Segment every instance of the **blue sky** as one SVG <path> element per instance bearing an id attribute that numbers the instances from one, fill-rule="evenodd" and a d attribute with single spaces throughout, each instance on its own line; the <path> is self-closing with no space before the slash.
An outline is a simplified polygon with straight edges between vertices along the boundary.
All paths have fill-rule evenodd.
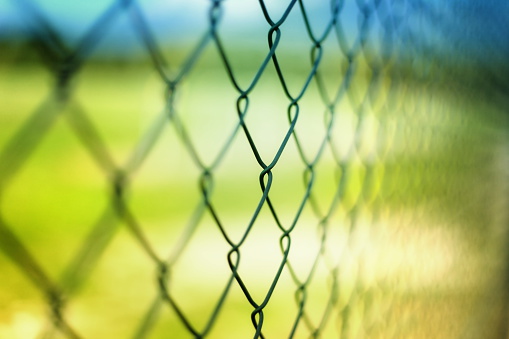
<path id="1" fill-rule="evenodd" d="M 434 39 L 435 47 L 449 53 L 466 53 L 476 58 L 509 58 L 509 0 L 407 0 L 398 2 L 403 4 L 404 11 L 413 11 L 404 15 L 419 24 Z M 23 2 L 32 3 L 55 28 L 71 45 L 76 44 L 96 19 L 112 2 L 103 0 L 0 0 L 0 37 L 11 37 L 26 31 L 29 21 L 23 13 Z M 137 0 L 150 23 L 152 29 L 162 43 L 171 38 L 174 43 L 195 39 L 207 29 L 207 13 L 211 0 Z M 263 17 L 257 0 L 224 0 L 223 5 L 224 9 L 221 26 L 221 33 L 231 38 L 237 38 L 242 41 L 253 36 L 257 31 L 266 34 L 268 26 Z M 108 34 L 107 41 L 101 45 L 114 48 L 135 43 L 136 39 L 126 16 L 122 15 L 115 22 Z M 310 14 L 313 25 L 319 31 L 323 29 L 330 1 L 306 0 L 304 2 Z M 341 19 L 348 31 L 356 32 L 359 10 L 354 0 L 345 0 L 345 5 Z M 275 19 L 279 17 L 289 1 L 283 0 L 266 0 L 267 7 Z M 294 38 L 299 41 L 305 32 L 301 30 L 295 33 Z M 287 37 L 292 35 L 292 30 L 286 30 Z M 302 19 L 291 17 L 289 22 Z"/>
<path id="2" fill-rule="evenodd" d="M 11 36 L 26 29 L 30 17 L 22 14 L 25 10 L 20 3 L 26 2 L 34 6 L 60 34 L 69 41 L 78 40 L 85 33 L 95 20 L 113 1 L 96 0 L 80 1 L 58 0 L 0 0 L 0 36 Z M 157 36 L 170 36 L 174 39 L 186 39 L 188 34 L 192 35 L 206 30 L 208 25 L 207 17 L 211 1 L 207 0 L 143 0 L 137 1 L 149 22 L 152 29 Z M 234 33 L 247 35 L 255 30 L 260 29 L 266 33 L 269 27 L 264 19 L 257 0 L 226 0 L 223 4 L 223 13 L 221 26 L 228 26 L 230 31 L 225 34 Z M 329 5 L 328 1 L 307 1 L 306 6 L 316 26 L 323 26 Z M 126 15 L 121 15 L 116 21 L 111 34 L 114 40 L 125 42 L 129 41 L 128 35 L 132 35 Z M 287 1 L 267 1 L 267 6 L 275 20 L 282 14 L 287 5 Z M 358 11 L 352 7 L 353 2 L 344 8 L 348 13 L 343 21 L 352 23 Z"/>

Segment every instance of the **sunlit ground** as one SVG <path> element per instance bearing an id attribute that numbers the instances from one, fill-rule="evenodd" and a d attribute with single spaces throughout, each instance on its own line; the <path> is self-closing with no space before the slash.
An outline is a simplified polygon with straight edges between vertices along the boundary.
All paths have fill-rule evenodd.
<path id="1" fill-rule="evenodd" d="M 323 338 L 496 338 L 504 321 L 503 276 L 506 264 L 507 186 L 507 117 L 483 95 L 476 96 L 454 83 L 413 83 L 382 78 L 373 96 L 366 97 L 369 75 L 361 66 L 351 87 L 336 107 L 331 142 L 335 148 L 326 147 L 316 166 L 312 198 L 316 206 L 306 202 L 291 234 L 291 250 L 288 258 L 301 284 L 308 280 L 305 316 L 297 328 L 295 338 L 307 338 L 322 320 L 329 302 L 333 304 L 322 331 Z M 37 148 L 4 184 L 0 204 L 0 216 L 54 283 L 66 282 L 69 265 L 83 246 L 97 246 L 98 259 L 76 284 L 64 308 L 64 317 L 83 338 L 128 338 L 143 334 L 145 324 L 149 338 L 193 338 L 168 304 L 159 301 L 158 268 L 125 223 L 116 218 L 111 197 L 113 174 L 101 167 L 74 125 L 77 110 L 87 115 L 104 142 L 97 149 L 106 150 L 118 168 L 124 168 L 164 108 L 165 89 L 150 64 L 91 64 L 84 67 L 73 85 L 72 98 L 60 110 L 54 123 L 37 143 Z M 205 328 L 231 275 L 226 256 L 231 248 L 204 207 L 199 182 L 201 173 L 173 122 L 165 122 L 164 132 L 140 167 L 131 175 L 127 193 L 127 204 L 157 256 L 174 261 L 167 287 L 184 314 L 197 330 Z M 189 76 L 177 96 L 176 112 L 200 159 L 210 166 L 237 127 L 236 94 L 216 56 L 209 56 Z M 243 237 L 262 195 L 258 179 L 261 169 L 240 129 L 213 174 L 214 187 L 209 198 L 229 237 L 236 242 Z M 0 256 L 0 338 L 37 338 L 43 333 L 55 338 L 66 337 L 52 329 L 48 303 L 38 285 L 31 282 L 4 250 Z M 52 75 L 39 64 L 1 64 L 0 152 L 33 113 L 47 101 L 52 105 Z M 239 273 L 256 303 L 260 304 L 267 295 L 283 257 L 280 245 L 281 231 L 265 203 L 240 251 Z M 288 129 L 286 109 L 289 104 L 273 72 L 267 72 L 251 95 L 246 123 L 265 163 L 271 162 Z M 305 169 L 293 138 L 273 171 L 274 178 L 270 196 L 284 228 L 291 227 L 306 193 Z M 298 285 L 285 266 L 265 311 L 263 333 L 269 338 L 288 337 L 298 313 Z M 250 338 L 255 333 L 249 317 L 253 309 L 234 280 L 208 338 Z M 325 135 L 323 103 L 313 83 L 303 99 L 296 131 L 307 159 L 314 158 Z M 290 77 L 296 92 L 306 72 L 295 61 Z M 326 76 L 327 92 L 332 98 L 340 83 L 338 77 Z M 84 241 L 99 220 L 105 220 L 98 240 Z M 238 69 L 239 78 L 251 79 L 253 69 Z M 190 241 L 181 247 L 183 234 L 192 234 Z M 360 106 L 365 117 L 358 129 Z M 333 150 L 343 166 L 336 165 Z M 148 319 L 150 308 L 158 315 Z M 315 272 L 309 275 L 318 256 Z"/>

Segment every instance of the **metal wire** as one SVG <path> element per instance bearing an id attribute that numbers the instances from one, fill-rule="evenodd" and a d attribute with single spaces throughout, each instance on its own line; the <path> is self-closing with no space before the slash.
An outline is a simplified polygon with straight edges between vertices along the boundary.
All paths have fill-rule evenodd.
<path id="1" fill-rule="evenodd" d="M 14 2 L 41 61 L 54 79 L 51 92 L 15 132 L 0 144 L 0 249 L 44 296 L 49 312 L 48 325 L 37 332 L 39 338 L 90 338 L 93 331 L 81 321 L 90 315 L 68 310 L 96 275 L 107 282 L 109 277 L 100 276 L 96 268 L 107 258 L 124 228 L 157 275 L 146 289 L 156 291 L 136 319 L 128 318 L 107 325 L 120 328 L 136 323 L 129 335 L 134 338 L 164 337 L 225 338 L 245 336 L 256 338 L 392 338 L 463 337 L 460 327 L 478 328 L 483 322 L 495 329 L 483 338 L 503 336 L 503 310 L 507 308 L 507 295 L 503 295 L 490 317 L 477 316 L 486 313 L 478 298 L 458 300 L 472 292 L 487 300 L 492 290 L 503 294 L 504 259 L 498 266 L 485 268 L 487 280 L 470 278 L 481 272 L 458 259 L 468 252 L 482 265 L 506 254 L 504 236 L 492 236 L 506 233 L 507 214 L 502 207 L 507 200 L 507 162 L 499 149 L 507 149 L 507 93 L 493 94 L 491 85 L 456 75 L 453 62 L 444 66 L 431 28 L 441 13 L 433 5 L 419 1 L 361 0 L 355 1 L 331 0 L 320 32 L 313 24 L 312 4 L 302 0 L 289 0 L 278 16 L 264 0 L 259 1 L 256 15 L 265 21 L 266 49 L 249 83 L 241 80 L 224 26 L 228 1 L 212 0 L 208 3 L 207 25 L 183 61 L 176 65 L 178 47 L 164 45 L 155 34 L 141 1 L 115 1 L 105 9 L 75 45 L 69 43 L 42 10 L 42 4 L 25 0 Z M 108 182 L 107 202 L 58 279 L 49 272 L 5 206 L 17 178 L 30 164 L 38 147 L 62 119 Z M 164 90 L 164 110 L 156 116 L 124 161 L 120 162 L 91 110 L 95 103 L 83 102 L 74 90 L 102 42 L 118 20 L 127 18 Z M 168 133 L 175 136 L 193 169 L 190 175 L 199 190 L 182 224 L 168 215 L 167 228 L 177 230 L 169 252 L 160 253 L 147 222 L 131 200 L 139 175 Z M 227 82 L 208 77 L 209 87 L 223 86 L 235 96 L 226 108 L 212 99 L 206 105 L 237 113 L 229 117 L 231 124 L 219 127 L 225 136 L 215 152 L 204 151 L 193 126 L 203 124 L 189 118 L 180 96 L 193 91 L 186 89 L 209 50 L 214 50 Z M 211 307 L 207 312 L 187 303 L 173 286 L 183 272 L 184 258 L 200 232 L 208 226 L 223 244 L 228 273 L 220 289 L 210 293 Z M 232 223 L 216 192 L 224 187 L 224 168 L 232 165 L 230 155 L 239 144 L 251 151 L 249 173 L 257 172 L 258 194 L 240 222 Z M 421 267 L 404 267 L 405 257 L 413 253 L 413 246 L 397 255 L 390 250 L 416 240 L 410 228 L 455 237 L 449 244 L 461 244 L 442 253 L 444 263 L 423 263 Z M 272 237 L 267 244 L 277 240 L 280 252 L 272 258 L 271 278 L 258 284 L 266 287 L 261 294 L 246 270 L 249 244 L 269 218 Z M 297 85 L 283 45 L 290 40 L 296 16 L 303 34 L 293 48 L 308 50 L 308 63 Z M 274 108 L 265 115 L 256 106 L 268 78 L 287 111 Z M 266 126 L 276 125 L 267 116 L 286 117 L 287 124 L 276 136 L 260 133 L 254 118 L 264 116 Z M 282 188 L 294 209 L 283 208 L 278 193 L 288 167 L 302 179 Z M 250 320 L 252 327 L 232 324 L 229 332 L 216 325 L 237 313 Z M 403 270 L 415 270 L 393 279 L 386 257 L 393 255 Z M 295 244 L 301 230 L 313 235 L 308 249 Z M 431 285 L 412 285 L 413 275 L 430 277 Z M 354 35 L 349 32 L 349 6 L 356 9 Z M 294 296 L 276 313 L 284 289 Z M 322 127 L 316 131 L 306 124 L 306 119 L 323 120 Z M 421 17 L 431 22 L 424 31 L 413 25 Z M 473 289 L 453 285 L 467 275 Z M 302 269 L 298 253 L 305 253 L 310 264 Z M 434 273 L 445 280 L 443 289 L 435 287 Z M 158 322 L 167 321 L 172 329 L 156 330 Z M 385 248 L 368 239 L 389 239 Z M 198 281 L 204 290 L 209 288 L 206 275 Z M 127 269 L 129 262 L 118 261 L 117 270 Z M 169 309 L 174 321 L 161 320 Z M 210 249 L 203 245 L 196 255 L 200 257 Z M 239 187 L 230 204 L 244 193 Z M 267 247 L 258 243 L 260 258 Z M 316 147 L 307 147 L 312 133 Z M 240 293 L 243 300 L 230 303 Z M 480 257 L 488 247 L 492 254 Z M 243 166 L 229 170 L 242 173 Z M 469 236 L 456 236 L 458 229 Z M 306 100 L 315 100 L 312 110 Z M 48 213 L 66 213 L 56 208 Z M 432 240 L 428 250 L 437 250 Z M 287 157 L 297 159 L 288 166 Z M 175 157 L 173 167 L 182 166 Z M 244 304 L 236 312 L 235 302 Z M 174 190 L 177 197 L 188 194 Z M 270 139 L 271 153 L 265 146 Z M 428 313 L 437 312 L 438 320 Z M 471 182 L 485 180 L 486 185 Z M 125 85 L 119 76 L 118 86 Z"/>

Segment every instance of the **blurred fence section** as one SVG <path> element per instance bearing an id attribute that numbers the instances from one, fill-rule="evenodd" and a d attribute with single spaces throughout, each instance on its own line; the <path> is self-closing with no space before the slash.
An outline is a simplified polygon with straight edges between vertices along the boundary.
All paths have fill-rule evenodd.
<path id="1" fill-rule="evenodd" d="M 508 317 L 508 178 L 509 158 L 507 69 L 502 48 L 496 49 L 501 34 L 477 39 L 470 29 L 468 39 L 459 28 L 468 18 L 469 3 L 410 0 L 272 1 L 92 1 L 80 3 L 21 0 L 4 3 L 0 39 L 0 338 L 506 338 Z M 486 4 L 484 13 L 496 13 L 493 1 Z M 449 20 L 451 11 L 465 16 Z"/>

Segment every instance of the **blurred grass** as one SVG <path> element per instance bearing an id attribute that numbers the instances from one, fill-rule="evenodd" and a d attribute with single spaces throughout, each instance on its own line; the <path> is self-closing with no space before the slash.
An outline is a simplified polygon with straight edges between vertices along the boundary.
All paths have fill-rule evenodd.
<path id="1" fill-rule="evenodd" d="M 501 198 L 497 190 L 502 176 L 495 170 L 508 119 L 482 97 L 454 94 L 456 84 L 409 84 L 403 81 L 401 86 L 380 90 L 388 102 L 387 107 L 375 100 L 370 114 L 392 143 L 383 157 L 368 162 L 369 145 L 378 146 L 374 140 L 366 140 L 367 151 L 344 159 L 348 166 L 339 173 L 329 150 L 317 170 L 319 174 L 314 194 L 325 212 L 346 170 L 350 176 L 338 212 L 334 214 L 328 242 L 331 254 L 342 251 L 341 302 L 348 306 L 341 315 L 354 319 L 346 330 L 353 337 L 393 337 L 420 338 L 460 338 L 463 324 L 469 323 L 499 277 L 502 263 L 496 260 L 500 249 L 492 238 L 494 213 L 503 213 L 494 206 Z M 94 123 L 115 163 L 122 166 L 164 105 L 164 88 L 150 65 L 142 62 L 131 64 L 89 62 L 73 84 L 72 99 L 22 169 L 7 184 L 1 198 L 1 214 L 46 271 L 57 282 L 96 220 L 110 207 L 111 175 L 97 165 L 65 118 L 79 106 Z M 89 279 L 68 304 L 68 316 L 77 329 L 92 338 L 131 337 L 157 293 L 155 266 L 121 225 Z M 164 257 L 170 254 L 201 197 L 198 182 L 200 172 L 169 123 L 156 147 L 133 178 L 128 189 L 129 205 L 157 252 Z M 210 164 L 236 124 L 235 93 L 212 50 L 207 52 L 182 88 L 177 109 L 200 155 Z M 209 215 L 204 215 L 188 248 L 174 269 L 171 290 L 194 323 L 204 325 L 219 296 L 229 273 L 225 256 L 229 248 Z M 232 238 L 240 239 L 261 195 L 257 175 L 261 171 L 241 133 L 214 174 L 215 188 L 210 198 Z M 37 63 L 11 64 L 0 64 L 0 92 L 2 96 L 0 150 L 52 91 L 52 75 Z M 2 274 L 0 296 L 0 338 L 33 338 L 44 323 L 44 302 L 36 290 L 5 256 L 0 255 Z M 252 104 L 246 121 L 265 160 L 273 156 L 286 131 L 286 100 L 273 74 L 268 71 L 250 97 Z M 278 241 L 281 234 L 265 207 L 243 249 L 240 272 L 258 301 L 263 298 L 281 258 Z M 300 161 L 294 144 L 290 144 L 274 171 L 274 184 L 271 196 L 285 226 L 290 225 L 304 193 L 303 176 L 306 167 Z M 267 331 L 272 338 L 287 335 L 296 312 L 293 294 L 297 289 L 285 269 L 274 300 L 267 309 Z M 226 332 L 237 338 L 252 335 L 248 318 L 251 308 L 235 284 L 210 337 L 222 338 Z M 309 258 L 318 251 L 318 218 L 307 206 L 294 234 L 295 250 L 289 258 L 304 273 L 310 268 Z M 310 102 L 303 102 L 302 119 L 306 124 L 296 127 L 308 156 L 315 152 L 323 131 L 323 110 L 316 87 L 310 86 Z M 352 142 L 358 98 L 345 98 L 336 114 L 346 118 L 333 138 L 340 148 Z M 318 324 L 324 301 L 328 298 L 328 267 L 322 266 L 311 289 L 309 316 Z M 165 308 L 151 337 L 190 337 L 172 312 Z M 285 59 L 292 88 L 297 88 L 309 66 Z M 351 91 L 361 98 L 367 89 L 367 73 L 359 72 Z M 253 65 L 253 69 L 235 69 L 242 79 L 250 79 L 258 63 L 256 54 L 241 65 Z M 370 165 L 375 168 L 373 192 L 362 191 Z M 338 314 L 326 329 L 332 338 L 335 327 L 344 326 Z M 396 105 L 390 101 L 392 95 L 403 96 Z M 332 77 L 327 84 L 332 90 L 338 83 Z M 422 91 L 432 95 L 430 102 Z M 308 334 L 299 327 L 302 338 Z"/>

